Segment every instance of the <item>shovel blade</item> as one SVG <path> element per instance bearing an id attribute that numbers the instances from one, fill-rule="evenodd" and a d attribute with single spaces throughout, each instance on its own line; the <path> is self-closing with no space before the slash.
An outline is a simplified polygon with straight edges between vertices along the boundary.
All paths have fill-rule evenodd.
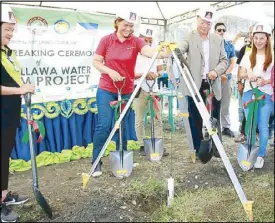
<path id="1" fill-rule="evenodd" d="M 156 162 L 160 161 L 163 155 L 164 151 L 164 146 L 163 139 L 161 138 L 156 138 L 152 139 L 144 139 L 144 149 L 147 159 L 152 162 Z M 153 141 L 154 139 L 155 148 L 153 148 Z"/>
<path id="2" fill-rule="evenodd" d="M 112 172 L 116 177 L 121 178 L 125 177 L 129 177 L 133 169 L 133 152 L 131 151 L 123 151 L 123 158 L 122 156 L 122 152 L 120 151 L 114 151 L 116 152 L 111 152 L 110 155 L 111 162 Z"/>
<path id="3" fill-rule="evenodd" d="M 33 185 L 33 191 L 35 196 L 38 203 L 50 219 L 51 218 L 53 217 L 51 208 L 40 191 L 38 187 L 34 187 Z"/>
<path id="4" fill-rule="evenodd" d="M 212 143 L 213 143 L 211 139 L 207 140 L 202 140 L 200 146 L 198 154 L 198 156 L 202 163 L 205 164 L 210 161 L 213 156 L 213 150 Z"/>
<path id="5" fill-rule="evenodd" d="M 242 170 L 244 171 L 248 171 L 253 168 L 254 165 L 256 161 L 259 151 L 259 147 L 257 146 L 252 145 L 251 148 L 250 155 L 249 152 L 249 145 L 247 144 L 240 144 L 238 150 L 237 157 L 238 163 Z"/>

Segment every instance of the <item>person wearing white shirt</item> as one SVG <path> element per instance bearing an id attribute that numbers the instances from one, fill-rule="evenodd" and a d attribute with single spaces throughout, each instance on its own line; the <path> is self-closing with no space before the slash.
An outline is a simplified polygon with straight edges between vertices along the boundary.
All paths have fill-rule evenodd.
<path id="1" fill-rule="evenodd" d="M 266 153 L 266 149 L 268 141 L 268 124 L 270 116 L 274 110 L 274 104 L 271 99 L 273 93 L 273 89 L 271 85 L 271 73 L 272 67 L 274 63 L 274 56 L 272 52 L 271 37 L 271 29 L 269 25 L 263 23 L 259 23 L 254 26 L 253 31 L 253 42 L 252 51 L 245 54 L 240 64 L 240 73 L 241 77 L 247 79 L 245 83 L 244 91 L 242 99 L 243 104 L 244 104 L 252 100 L 252 91 L 251 84 L 253 88 L 257 87 L 264 96 L 264 106 L 259 105 L 257 116 L 257 124 L 259 131 L 259 138 L 260 136 L 259 144 L 260 148 L 258 156 L 256 162 L 254 166 L 256 168 L 262 168 L 264 164 L 264 157 Z M 245 115 L 247 119 L 248 113 L 248 108 L 245 108 Z"/>
<path id="2" fill-rule="evenodd" d="M 203 100 L 206 101 L 206 95 L 205 90 L 210 90 L 210 83 L 214 94 L 212 99 L 213 105 L 213 116 L 218 122 L 218 128 L 220 128 L 219 119 L 220 121 L 220 102 L 222 94 L 221 87 L 221 75 L 226 71 L 228 63 L 224 46 L 224 41 L 220 36 L 214 33 L 210 33 L 216 11 L 213 7 L 207 7 L 205 8 L 201 8 L 197 17 L 197 29 L 192 31 L 185 37 L 181 46 L 181 50 L 182 54 L 187 53 L 187 62 L 189 66 L 191 74 L 197 88 L 198 89 Z M 187 92 L 188 100 L 189 120 L 195 149 L 198 154 L 200 148 L 201 142 L 204 138 L 202 129 L 203 125 L 203 120 L 191 95 L 190 92 Z M 180 92 L 187 88 L 187 87 L 181 77 L 180 82 Z M 218 151 L 215 150 L 214 156 L 219 157 Z"/>
<path id="3" fill-rule="evenodd" d="M 155 93 L 159 91 L 157 82 L 157 78 L 159 74 L 157 70 L 158 61 L 156 60 L 146 78 L 143 82 L 141 86 L 140 90 L 133 103 L 135 114 L 135 128 L 137 137 L 140 147 L 140 155 L 145 156 L 143 139 L 145 138 L 145 128 L 144 117 L 148 101 L 147 100 L 150 91 L 149 87 L 146 82 L 146 80 L 151 87 L 153 84 L 152 91 Z M 137 85 L 140 80 L 140 78 L 144 72 L 149 66 L 151 62 L 151 58 L 149 58 L 139 54 L 137 58 L 135 70 L 135 85 Z M 155 111 L 157 118 L 154 123 L 155 125 L 155 138 L 163 138 L 163 134 L 162 121 L 160 117 L 160 108 L 161 104 L 159 100 L 157 103 L 159 110 Z M 153 31 L 149 29 L 145 29 L 147 30 L 139 36 L 144 39 L 145 43 L 151 45 L 153 40 L 152 35 Z M 165 150 L 163 156 L 170 155 Z"/>

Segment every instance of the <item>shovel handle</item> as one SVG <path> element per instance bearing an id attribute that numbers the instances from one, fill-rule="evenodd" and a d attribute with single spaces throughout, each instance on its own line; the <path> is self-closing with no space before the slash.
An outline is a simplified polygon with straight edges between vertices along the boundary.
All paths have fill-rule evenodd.
<path id="1" fill-rule="evenodd" d="M 119 145 L 120 157 L 120 161 L 122 168 L 123 166 L 124 155 L 123 146 L 123 119 L 120 124 L 119 131 Z M 119 101 L 122 100 L 122 96 L 121 92 L 125 85 L 126 79 L 124 78 L 122 82 L 122 86 L 120 88 L 117 86 L 115 81 L 113 81 L 113 83 L 116 89 L 117 89 L 118 95 L 118 99 Z M 120 108 L 119 109 L 121 115 L 122 112 L 122 104 L 120 104 Z"/>
<path id="2" fill-rule="evenodd" d="M 30 106 L 31 104 L 31 93 L 29 92 L 25 94 L 24 97 L 26 106 Z"/>
<path id="3" fill-rule="evenodd" d="M 34 146 L 34 142 L 33 138 L 32 127 L 31 122 L 28 122 L 32 120 L 31 109 L 31 93 L 28 93 L 24 95 L 26 106 L 28 125 L 29 141 L 31 160 L 32 171 L 33 183 L 33 187 L 37 187 L 38 189 L 38 182 L 37 171 L 36 158 L 36 154 Z"/>
<path id="4" fill-rule="evenodd" d="M 251 131 L 253 131 L 254 117 L 254 113 L 256 102 L 255 102 L 253 106 L 252 115 L 249 128 L 249 132 L 248 137 L 249 137 L 248 142 L 248 156 L 250 155 L 252 147 L 252 136 L 253 132 Z"/>
<path id="5" fill-rule="evenodd" d="M 154 78 L 153 83 L 152 85 L 150 85 L 148 80 L 146 80 L 146 83 L 149 88 L 150 95 L 153 91 L 154 90 L 152 90 L 154 85 L 155 85 L 156 79 L 155 80 Z"/>
<path id="6" fill-rule="evenodd" d="M 121 92 L 125 85 L 126 80 L 125 76 L 124 79 L 123 79 L 121 88 L 118 87 L 115 81 L 113 81 L 113 83 L 118 92 L 118 95 L 121 95 Z"/>

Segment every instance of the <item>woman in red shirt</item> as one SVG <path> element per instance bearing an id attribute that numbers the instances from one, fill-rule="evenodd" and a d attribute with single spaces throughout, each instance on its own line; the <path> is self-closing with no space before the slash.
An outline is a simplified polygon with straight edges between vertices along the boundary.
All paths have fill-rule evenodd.
<path id="1" fill-rule="evenodd" d="M 155 50 L 148 45 L 147 46 L 143 40 L 133 35 L 134 30 L 134 26 L 138 21 L 138 17 L 135 12 L 125 11 L 116 16 L 114 23 L 115 32 L 102 38 L 95 52 L 93 60 L 93 66 L 101 72 L 101 77 L 99 82 L 99 86 L 96 97 L 98 112 L 98 120 L 94 135 L 93 146 L 93 156 L 92 163 L 95 161 L 99 154 L 109 135 L 112 126 L 113 110 L 110 106 L 111 101 L 117 100 L 117 90 L 114 85 L 115 81 L 118 88 L 122 87 L 124 80 L 125 84 L 122 90 L 122 99 L 129 99 L 134 89 L 135 70 L 136 60 L 139 52 L 140 53 L 145 56 L 152 58 L 155 52 Z M 127 151 L 127 142 L 126 138 L 127 134 L 126 129 L 126 125 L 124 122 L 123 127 L 124 137 L 123 144 L 123 149 Z M 94 177 L 102 175 L 101 168 L 102 162 L 100 161 L 93 174 Z M 170 56 L 170 55 L 162 51 L 157 58 L 164 58 Z M 129 114 L 129 110 L 123 119 L 127 120 Z"/>

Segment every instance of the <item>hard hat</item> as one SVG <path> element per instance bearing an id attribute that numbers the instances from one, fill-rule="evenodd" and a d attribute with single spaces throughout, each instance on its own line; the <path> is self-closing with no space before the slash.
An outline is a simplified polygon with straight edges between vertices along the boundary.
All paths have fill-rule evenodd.
<path id="1" fill-rule="evenodd" d="M 213 20 L 216 10 L 214 8 L 209 6 L 210 7 L 201 8 L 199 11 L 198 16 L 202 18 L 202 19 L 212 23 L 214 19 Z"/>
<path id="2" fill-rule="evenodd" d="M 253 31 L 253 35 L 256 33 L 265 33 L 269 35 L 273 34 L 272 33 L 270 25 L 269 25 L 265 23 L 258 23 L 254 26 Z"/>
<path id="3" fill-rule="evenodd" d="M 9 5 L 3 4 L 2 3 L 1 18 L 1 22 L 16 24 L 16 21 L 15 16 L 12 10 Z"/>
<path id="4" fill-rule="evenodd" d="M 139 20 L 137 13 L 132 11 L 133 10 L 126 10 L 122 11 L 116 13 L 116 18 L 120 17 L 121 18 L 130 23 L 137 24 L 138 24 L 138 18 Z"/>
<path id="5" fill-rule="evenodd" d="M 149 37 L 153 38 L 153 30 L 151 29 L 145 28 L 147 29 L 143 29 L 140 33 L 140 35 L 144 36 L 145 37 Z"/>

